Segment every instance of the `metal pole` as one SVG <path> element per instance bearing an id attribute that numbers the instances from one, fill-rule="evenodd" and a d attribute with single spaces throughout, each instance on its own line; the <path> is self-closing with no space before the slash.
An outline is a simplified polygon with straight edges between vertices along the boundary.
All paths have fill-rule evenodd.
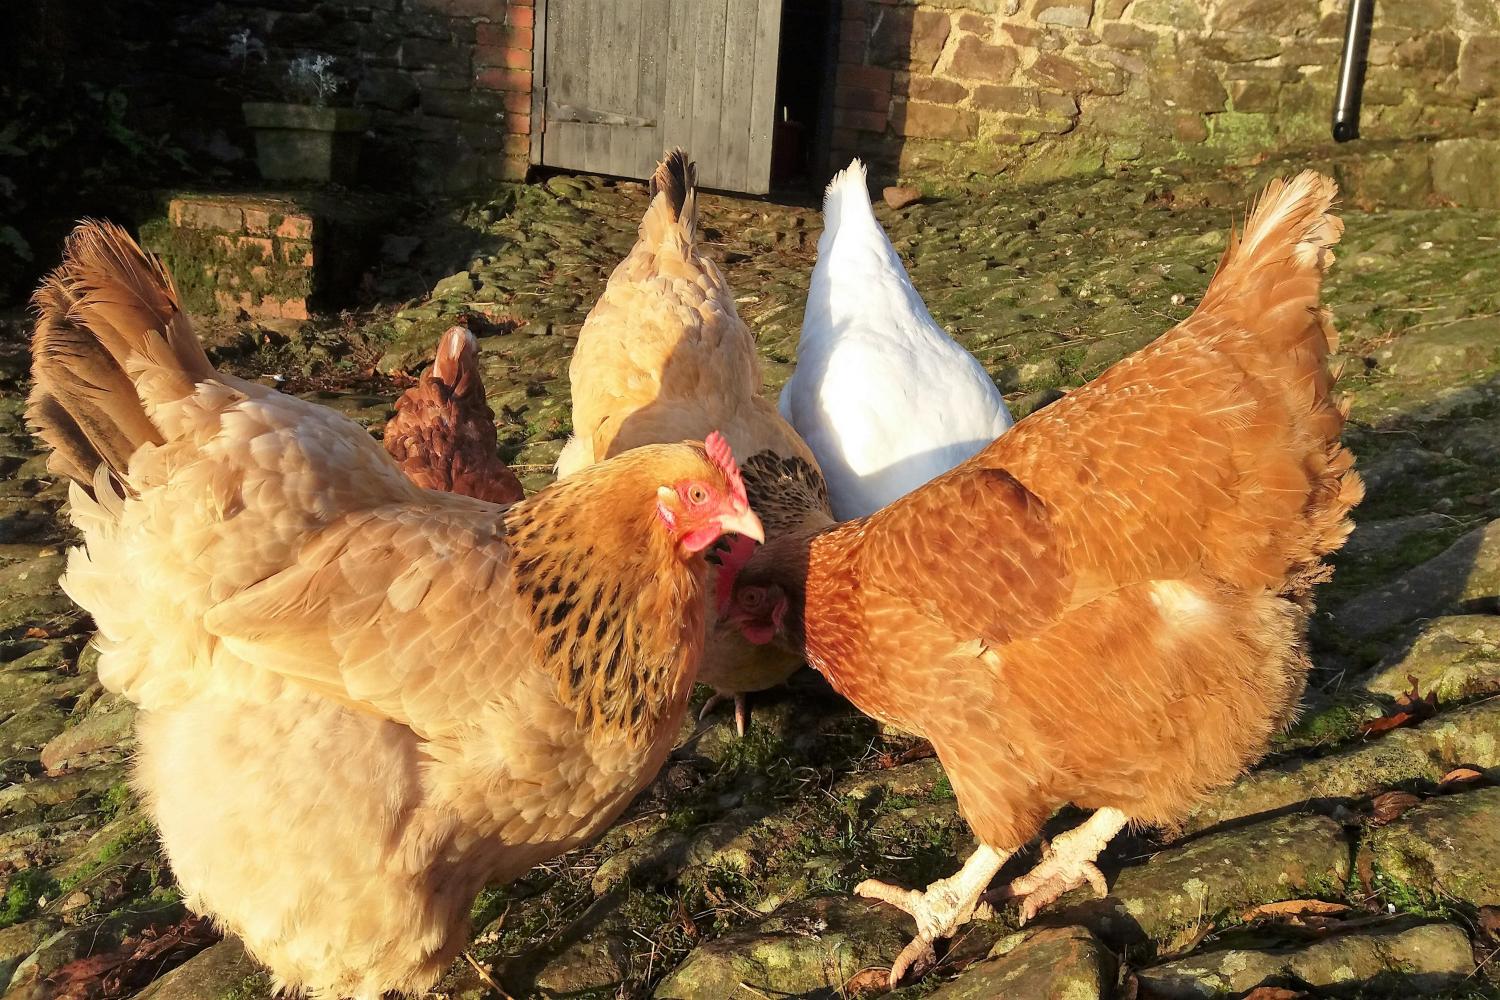
<path id="1" fill-rule="evenodd" d="M 1359 137 L 1359 119 L 1369 40 L 1375 0 L 1350 0 L 1349 11 L 1333 113 L 1332 134 L 1335 141 L 1345 142 Z"/>

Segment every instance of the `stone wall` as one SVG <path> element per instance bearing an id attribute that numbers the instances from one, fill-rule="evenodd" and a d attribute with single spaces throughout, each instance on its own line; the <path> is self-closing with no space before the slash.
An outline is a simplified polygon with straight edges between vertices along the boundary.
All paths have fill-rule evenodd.
<path id="1" fill-rule="evenodd" d="M 288 71 L 300 60 L 331 59 L 326 75 L 339 85 L 330 103 L 369 108 L 374 118 L 361 152 L 361 183 L 388 190 L 424 192 L 465 190 L 495 179 L 517 179 L 525 175 L 529 146 L 534 0 L 113 0 L 34 0 L 18 26 L 20 34 L 68 69 L 69 78 L 121 94 L 129 103 L 128 126 L 144 135 L 169 134 L 198 168 L 255 182 L 253 138 L 244 125 L 240 105 L 245 100 L 285 100 L 295 96 Z"/>
<path id="2" fill-rule="evenodd" d="M 1188 155 L 1242 159 L 1270 149 L 1327 143 L 1347 5 L 1344 0 L 843 0 L 833 142 L 836 166 L 858 153 L 901 175 L 930 170 L 989 173 L 1014 168 L 1023 180 L 1089 172 L 1114 162 Z M 1493 0 L 1385 0 L 1377 5 L 1364 96 L 1362 135 L 1371 139 L 1441 138 L 1492 133 L 1500 128 L 1500 4 Z"/>

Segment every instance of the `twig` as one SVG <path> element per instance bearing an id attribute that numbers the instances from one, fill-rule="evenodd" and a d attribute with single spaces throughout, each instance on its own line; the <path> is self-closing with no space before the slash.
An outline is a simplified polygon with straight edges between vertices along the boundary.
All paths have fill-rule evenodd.
<path id="1" fill-rule="evenodd" d="M 515 1000 L 512 996 L 502 988 L 472 955 L 466 948 L 463 952 L 463 956 L 480 978 L 504 1000 Z"/>

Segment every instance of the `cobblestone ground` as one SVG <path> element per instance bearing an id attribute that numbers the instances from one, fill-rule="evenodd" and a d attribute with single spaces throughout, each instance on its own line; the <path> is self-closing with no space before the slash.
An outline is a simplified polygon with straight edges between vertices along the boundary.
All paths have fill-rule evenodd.
<path id="1" fill-rule="evenodd" d="M 1303 719 L 1256 772 L 1208 800 L 1178 837 L 1135 835 L 1108 851 L 1109 898 L 1075 894 L 1021 932 L 1008 919 L 972 927 L 909 997 L 1203 997 L 1239 994 L 1264 983 L 1313 994 L 1495 997 L 1500 900 L 1500 560 L 1500 215 L 1402 204 L 1378 211 L 1347 210 L 1347 235 L 1327 292 L 1341 327 L 1354 422 L 1348 436 L 1371 490 L 1335 581 L 1322 592 L 1314 639 L 1317 667 Z M 936 761 L 902 757 L 912 744 L 859 716 L 805 670 L 788 689 L 758 697 L 749 738 L 736 741 L 722 717 L 687 731 L 659 780 L 596 848 L 557 860 L 476 902 L 472 957 L 515 997 L 836 997 L 861 994 L 867 968 L 887 964 L 909 933 L 905 918 L 847 894 L 867 874 L 916 884 L 951 870 L 972 843 Z M 0 907 L 0 979 L 10 997 L 47 997 L 71 980 L 74 997 L 263 998 L 268 987 L 237 946 L 188 921 L 152 832 L 126 781 L 133 709 L 99 689 L 87 644 L 89 625 L 56 588 L 68 534 L 59 512 L 65 490 L 48 477 L 21 420 L 24 355 L 0 356 L 0 781 L 0 868 L 10 880 Z M 561 177 L 431 216 L 386 240 L 378 285 L 416 298 L 404 307 L 307 329 L 230 328 L 211 331 L 222 363 L 333 404 L 378 429 L 405 372 L 416 369 L 444 326 L 466 313 L 477 330 L 506 453 L 537 488 L 569 429 L 566 366 L 574 335 L 609 270 L 630 246 L 646 194 L 639 185 Z M 1029 191 L 978 189 L 880 213 L 936 317 L 985 363 L 1020 413 L 1097 374 L 1190 312 L 1221 252 L 1230 215 L 1278 164 L 1199 178 L 1143 171 L 1102 182 Z M 820 222 L 816 209 L 707 196 L 702 207 L 705 237 L 724 264 L 766 359 L 770 392 L 789 374 Z M 479 973 L 461 962 L 438 992 L 455 998 L 491 995 Z"/>

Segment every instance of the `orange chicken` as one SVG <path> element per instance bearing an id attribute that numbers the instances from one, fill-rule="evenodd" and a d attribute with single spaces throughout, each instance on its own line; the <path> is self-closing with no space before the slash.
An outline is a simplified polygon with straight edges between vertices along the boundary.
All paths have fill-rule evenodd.
<path id="1" fill-rule="evenodd" d="M 1334 182 L 1310 172 L 1269 186 L 1189 319 L 1080 389 L 1022 422 L 973 458 L 867 518 L 773 539 L 739 570 L 723 613 L 756 640 L 770 635 L 807 659 L 862 711 L 931 740 L 980 846 L 958 873 L 919 892 L 868 880 L 856 890 L 912 914 L 918 933 L 890 970 L 892 982 L 933 960 L 933 944 L 971 918 L 999 867 L 1065 802 L 1096 811 L 1088 821 L 1056 838 L 1034 869 L 1006 886 L 1003 896 L 1022 899 L 1023 920 L 1082 882 L 1106 889 L 1094 859 L 1126 824 L 1173 826 L 1211 789 L 1234 779 L 1264 754 L 1273 735 L 1294 716 L 1309 668 L 1304 641 L 1314 585 L 1330 575 L 1325 559 L 1343 544 L 1363 488 L 1340 438 L 1347 410 L 1334 400 L 1328 359 L 1336 334 L 1319 298 L 1322 275 L 1343 227 L 1331 211 Z"/>
<path id="2" fill-rule="evenodd" d="M 387 451 L 415 484 L 427 489 L 452 492 L 499 504 L 515 503 L 524 496 L 520 481 L 499 457 L 494 414 L 486 402 L 474 335 L 464 327 L 454 326 L 441 337 L 432 367 L 396 403 L 396 414 L 387 422 L 382 440 Z"/>

